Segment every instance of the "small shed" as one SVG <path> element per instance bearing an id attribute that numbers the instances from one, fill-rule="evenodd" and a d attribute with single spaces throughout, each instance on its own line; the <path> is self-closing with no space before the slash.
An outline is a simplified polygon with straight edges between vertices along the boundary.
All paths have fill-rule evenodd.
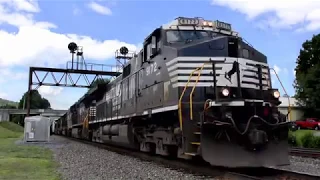
<path id="1" fill-rule="evenodd" d="M 27 142 L 45 142 L 49 141 L 50 135 L 50 127 L 51 123 L 50 118 L 41 116 L 33 116 L 29 117 L 26 117 L 24 121 L 25 122 L 24 131 L 24 140 Z"/>

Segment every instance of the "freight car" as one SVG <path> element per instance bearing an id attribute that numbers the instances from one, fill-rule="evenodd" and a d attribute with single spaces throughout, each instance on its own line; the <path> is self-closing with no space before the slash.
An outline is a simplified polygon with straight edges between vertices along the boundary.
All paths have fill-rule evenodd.
<path id="1" fill-rule="evenodd" d="M 62 125 L 60 129 L 64 134 L 97 142 L 117 145 L 166 156 L 175 155 L 179 158 L 191 159 L 196 156 L 201 157 L 213 166 L 236 167 L 263 167 L 289 164 L 287 142 L 288 126 L 286 116 L 278 111 L 280 92 L 276 89 L 272 88 L 270 70 L 266 56 L 246 42 L 239 34 L 232 29 L 231 24 L 219 21 L 208 21 L 201 18 L 192 18 L 178 17 L 171 22 L 155 29 L 144 41 L 142 50 L 138 53 L 130 53 L 126 47 L 122 47 L 116 54 L 116 59 L 128 59 L 123 69 L 122 74 L 106 85 L 100 85 L 88 93 L 70 108 L 68 113 L 60 119 Z"/>

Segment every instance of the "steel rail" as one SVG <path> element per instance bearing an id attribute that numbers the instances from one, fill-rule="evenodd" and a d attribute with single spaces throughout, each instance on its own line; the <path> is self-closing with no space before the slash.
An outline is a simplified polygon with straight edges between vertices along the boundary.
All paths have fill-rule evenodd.
<path id="1" fill-rule="evenodd" d="M 308 157 L 313 158 L 320 158 L 320 149 L 308 148 L 292 147 L 291 149 L 290 147 L 289 153 L 294 156 Z"/>

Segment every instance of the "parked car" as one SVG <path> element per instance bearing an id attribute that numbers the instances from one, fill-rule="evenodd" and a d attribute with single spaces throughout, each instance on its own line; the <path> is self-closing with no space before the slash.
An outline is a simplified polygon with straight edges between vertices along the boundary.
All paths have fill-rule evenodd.
<path id="1" fill-rule="evenodd" d="M 320 119 L 316 118 L 306 118 L 306 119 L 294 121 L 293 126 L 296 126 L 291 128 L 302 129 L 310 129 L 319 130 L 320 128 Z"/>

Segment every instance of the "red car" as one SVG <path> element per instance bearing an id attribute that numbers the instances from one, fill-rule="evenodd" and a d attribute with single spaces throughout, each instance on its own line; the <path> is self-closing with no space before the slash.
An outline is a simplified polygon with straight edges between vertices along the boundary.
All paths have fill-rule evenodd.
<path id="1" fill-rule="evenodd" d="M 319 130 L 320 128 L 320 120 L 317 118 L 307 118 L 303 120 L 298 120 L 294 122 L 296 127 L 298 128 L 296 129 L 310 129 Z"/>

